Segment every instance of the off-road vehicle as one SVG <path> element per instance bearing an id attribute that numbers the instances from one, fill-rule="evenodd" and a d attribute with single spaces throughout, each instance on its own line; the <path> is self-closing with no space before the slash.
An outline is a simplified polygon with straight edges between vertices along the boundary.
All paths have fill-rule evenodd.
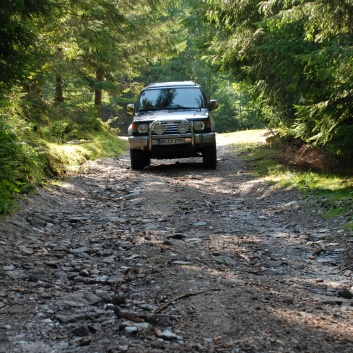
<path id="1" fill-rule="evenodd" d="M 205 93 L 199 85 L 190 81 L 181 81 L 179 82 L 166 82 L 150 84 L 141 91 L 136 105 L 128 104 L 127 108 L 129 113 L 133 115 L 132 123 L 128 129 L 128 139 L 130 147 L 131 169 L 136 170 L 141 170 L 150 164 L 151 159 L 164 159 L 198 157 L 202 157 L 204 167 L 209 168 L 216 168 L 217 161 L 215 125 L 208 112 L 219 107 L 216 100 L 207 101 Z"/>

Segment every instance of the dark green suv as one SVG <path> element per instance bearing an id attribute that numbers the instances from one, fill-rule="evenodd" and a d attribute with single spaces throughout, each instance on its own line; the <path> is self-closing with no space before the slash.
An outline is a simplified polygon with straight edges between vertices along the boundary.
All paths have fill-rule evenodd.
<path id="1" fill-rule="evenodd" d="M 216 100 L 207 101 L 205 94 L 200 86 L 190 81 L 183 81 L 179 82 L 167 82 L 150 84 L 141 91 L 136 105 L 128 104 L 128 112 L 133 114 L 133 120 L 128 130 L 128 138 L 130 146 L 131 168 L 135 170 L 140 170 L 149 165 L 151 159 L 164 159 L 198 157 L 202 157 L 204 166 L 208 168 L 216 168 L 217 161 L 215 123 L 211 120 L 209 112 L 219 107 Z"/>

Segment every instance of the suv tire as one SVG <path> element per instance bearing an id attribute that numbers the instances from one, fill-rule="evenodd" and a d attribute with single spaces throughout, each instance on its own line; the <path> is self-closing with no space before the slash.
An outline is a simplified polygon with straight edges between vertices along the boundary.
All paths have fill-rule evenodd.
<path id="1" fill-rule="evenodd" d="M 148 154 L 144 151 L 135 149 L 130 149 L 131 169 L 134 170 L 143 170 L 146 165 L 147 167 L 150 163 L 150 158 Z"/>
<path id="2" fill-rule="evenodd" d="M 204 148 L 202 152 L 203 162 L 204 167 L 210 169 L 215 169 L 217 165 L 217 154 L 216 145 L 214 144 L 215 145 L 208 146 Z"/>

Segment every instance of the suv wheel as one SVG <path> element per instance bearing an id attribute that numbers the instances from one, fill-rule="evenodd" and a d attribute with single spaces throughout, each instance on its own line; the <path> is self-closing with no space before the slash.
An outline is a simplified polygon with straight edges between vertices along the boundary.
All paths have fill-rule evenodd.
<path id="1" fill-rule="evenodd" d="M 203 149 L 202 154 L 203 160 L 203 164 L 205 168 L 214 169 L 216 168 L 217 162 L 217 154 L 216 145 L 214 144 L 215 145 L 208 146 Z"/>
<path id="2" fill-rule="evenodd" d="M 130 149 L 130 153 L 131 167 L 132 170 L 142 170 L 144 167 L 149 165 L 150 163 L 150 158 L 148 153 L 144 151 L 135 149 Z"/>

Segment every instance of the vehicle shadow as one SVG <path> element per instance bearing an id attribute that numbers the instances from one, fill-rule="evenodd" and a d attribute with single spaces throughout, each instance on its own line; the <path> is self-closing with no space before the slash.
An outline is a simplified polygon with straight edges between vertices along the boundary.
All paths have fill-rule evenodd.
<path id="1" fill-rule="evenodd" d="M 203 164 L 202 161 L 189 161 L 191 160 L 185 161 L 176 160 L 172 161 L 168 160 L 169 161 L 162 161 L 157 164 L 153 164 L 144 168 L 144 172 L 152 172 L 150 173 L 156 172 L 181 171 L 191 171 L 196 170 L 200 171 L 201 170 L 208 171 L 211 169 L 206 169 Z"/>

